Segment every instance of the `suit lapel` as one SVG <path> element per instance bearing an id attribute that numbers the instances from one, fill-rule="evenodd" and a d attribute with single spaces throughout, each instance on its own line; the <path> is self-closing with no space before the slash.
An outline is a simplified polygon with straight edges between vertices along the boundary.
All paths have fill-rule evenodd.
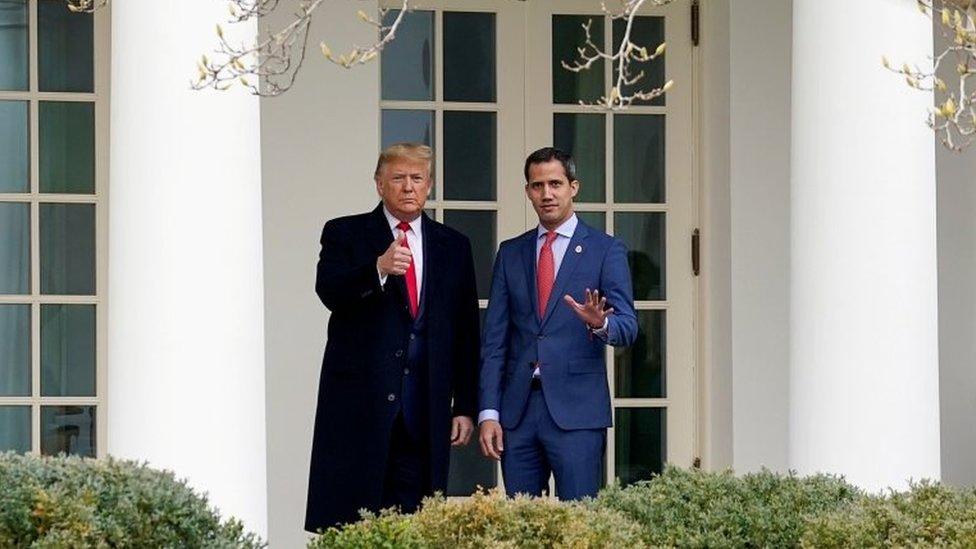
<path id="1" fill-rule="evenodd" d="M 563 257 L 546 307 L 546 311 L 542 324 L 546 323 L 553 313 L 557 303 L 562 302 L 567 282 L 572 276 L 586 251 L 586 247 L 582 245 L 589 232 L 587 227 L 580 219 Z"/>
<path id="2" fill-rule="evenodd" d="M 421 282 L 418 317 L 438 308 L 430 306 L 438 297 L 437 292 L 432 292 L 431 288 L 443 287 L 439 282 L 444 273 L 442 268 L 431 268 L 432 265 L 444 266 L 443 260 L 444 244 L 437 226 L 431 221 L 427 215 L 423 214 L 422 220 L 423 242 L 423 278 Z"/>
<path id="3" fill-rule="evenodd" d="M 538 294 L 536 276 L 536 241 L 538 237 L 538 231 L 534 230 L 525 235 L 522 245 L 522 252 L 523 268 L 526 278 L 526 285 L 531 303 L 531 308 L 535 314 L 532 316 L 538 324 L 540 316 L 538 304 Z"/>

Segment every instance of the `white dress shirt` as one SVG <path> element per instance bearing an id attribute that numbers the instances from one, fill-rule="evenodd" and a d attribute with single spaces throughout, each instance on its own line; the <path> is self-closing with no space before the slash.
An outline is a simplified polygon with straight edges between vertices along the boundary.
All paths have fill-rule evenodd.
<path id="1" fill-rule="evenodd" d="M 422 226 L 422 214 L 409 223 L 411 230 L 406 231 L 406 235 L 407 243 L 412 253 L 419 299 L 419 292 L 422 287 L 423 273 L 423 249 Z M 401 221 L 390 213 L 384 205 L 383 210 L 385 216 L 389 224 L 394 240 L 398 235 L 398 226 Z M 387 276 L 381 273 L 377 269 L 381 287 L 386 283 Z"/>

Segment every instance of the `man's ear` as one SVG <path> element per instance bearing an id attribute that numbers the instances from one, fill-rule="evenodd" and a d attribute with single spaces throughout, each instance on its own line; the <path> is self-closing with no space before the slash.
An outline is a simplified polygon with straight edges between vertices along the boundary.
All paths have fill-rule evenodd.
<path id="1" fill-rule="evenodd" d="M 576 197 L 579 191 L 580 186 L 580 182 L 577 180 L 573 180 L 570 184 L 572 191 L 572 197 Z"/>

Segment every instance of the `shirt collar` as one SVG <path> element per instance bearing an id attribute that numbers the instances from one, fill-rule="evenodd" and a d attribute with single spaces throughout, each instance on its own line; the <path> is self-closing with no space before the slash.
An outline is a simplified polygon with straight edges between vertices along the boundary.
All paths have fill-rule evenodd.
<path id="1" fill-rule="evenodd" d="M 565 222 L 555 229 L 555 232 L 559 235 L 571 239 L 578 225 L 578 220 L 577 216 L 574 212 Z M 548 231 L 545 227 L 540 224 L 537 229 L 537 238 L 541 238 L 545 236 Z"/>
<path id="2" fill-rule="evenodd" d="M 385 216 L 392 231 L 396 231 L 401 221 L 388 211 L 388 210 L 384 204 L 383 211 Z M 420 235 L 421 233 L 422 220 L 423 214 L 421 214 L 409 224 L 415 235 Z"/>

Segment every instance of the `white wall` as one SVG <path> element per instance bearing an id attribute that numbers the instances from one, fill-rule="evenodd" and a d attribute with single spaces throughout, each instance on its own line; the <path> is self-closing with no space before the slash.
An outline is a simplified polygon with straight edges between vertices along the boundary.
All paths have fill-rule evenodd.
<path id="1" fill-rule="evenodd" d="M 333 66 L 320 56 L 318 42 L 325 39 L 335 52 L 371 42 L 375 30 L 358 21 L 356 10 L 376 13 L 376 0 L 341 0 L 324 7 L 313 25 L 308 58 L 293 89 L 281 97 L 261 100 L 265 272 L 266 369 L 267 373 L 269 541 L 272 547 L 302 547 L 304 542 L 303 528 L 312 431 L 321 359 L 325 341 L 327 312 L 313 291 L 321 225 L 330 218 L 372 209 L 377 199 L 371 177 L 379 145 L 379 67 L 377 62 L 349 71 Z M 283 1 L 276 13 L 261 24 L 279 25 L 289 17 L 297 0 Z"/>
<path id="2" fill-rule="evenodd" d="M 939 145 L 936 152 L 938 186 L 937 195 L 938 222 L 940 397 L 942 423 L 941 427 L 943 479 L 951 485 L 976 486 L 976 429 L 973 424 L 976 413 L 976 308 L 976 146 L 962 154 L 953 153 Z M 941 25 L 935 24 L 937 52 L 944 42 L 940 30 Z M 945 67 L 947 73 L 954 73 L 954 63 L 948 63 Z M 954 82 L 955 76 L 945 75 L 946 82 Z"/>
<path id="3" fill-rule="evenodd" d="M 699 363 L 702 368 L 701 383 L 701 417 L 700 440 L 703 469 L 720 470 L 733 466 L 733 381 L 731 327 L 730 233 L 729 144 L 729 22 L 730 0 L 710 0 L 702 4 L 701 40 L 698 52 L 701 65 L 700 97 L 701 129 L 700 142 L 701 204 L 700 218 L 702 233 L 701 247 L 700 308 L 702 346 Z"/>
<path id="4" fill-rule="evenodd" d="M 789 401 L 790 133 L 792 24 L 792 1 L 779 0 L 734 0 L 730 16 L 731 117 L 730 121 L 731 163 L 731 330 L 733 370 L 734 466 L 740 472 L 753 471 L 765 466 L 778 471 L 787 469 Z"/>

